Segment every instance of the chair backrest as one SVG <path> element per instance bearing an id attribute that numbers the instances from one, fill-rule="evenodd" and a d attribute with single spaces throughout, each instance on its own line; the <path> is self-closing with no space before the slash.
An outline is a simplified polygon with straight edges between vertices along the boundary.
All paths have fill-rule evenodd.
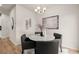
<path id="1" fill-rule="evenodd" d="M 36 42 L 35 53 L 38 54 L 58 54 L 59 41 L 60 40 L 54 40 L 50 41 L 38 41 Z"/>
<path id="2" fill-rule="evenodd" d="M 21 41 L 31 41 L 29 37 L 26 36 L 26 34 L 23 34 L 21 37 Z"/>
<path id="3" fill-rule="evenodd" d="M 21 39 L 26 39 L 26 34 L 23 34 L 21 37 Z"/>
<path id="4" fill-rule="evenodd" d="M 62 37 L 62 35 L 58 33 L 54 33 L 55 39 L 61 39 Z"/>

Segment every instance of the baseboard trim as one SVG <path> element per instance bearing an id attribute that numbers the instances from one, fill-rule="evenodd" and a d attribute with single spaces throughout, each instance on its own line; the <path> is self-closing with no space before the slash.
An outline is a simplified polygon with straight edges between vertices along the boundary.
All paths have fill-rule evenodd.
<path id="1" fill-rule="evenodd" d="M 21 48 L 16 45 L 12 42 L 11 43 L 10 37 L 8 40 L 10 44 L 14 49 L 17 54 L 20 53 L 21 53 Z M 19 52 L 18 53 L 18 51 L 19 51 Z"/>
<path id="2" fill-rule="evenodd" d="M 0 37 L 0 39 L 9 39 L 9 37 Z"/>
<path id="3" fill-rule="evenodd" d="M 63 49 L 67 49 L 71 51 L 78 52 L 79 52 L 79 49 L 77 48 L 72 48 L 66 47 L 62 47 Z"/>

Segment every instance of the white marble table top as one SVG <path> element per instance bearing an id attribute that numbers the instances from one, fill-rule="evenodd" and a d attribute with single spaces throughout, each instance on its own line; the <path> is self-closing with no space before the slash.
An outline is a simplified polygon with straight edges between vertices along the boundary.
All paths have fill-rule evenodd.
<path id="1" fill-rule="evenodd" d="M 56 39 L 52 36 L 53 37 L 48 36 L 40 37 L 42 36 L 34 35 L 29 35 L 31 36 L 27 36 L 32 40 L 37 41 L 50 41 Z"/>

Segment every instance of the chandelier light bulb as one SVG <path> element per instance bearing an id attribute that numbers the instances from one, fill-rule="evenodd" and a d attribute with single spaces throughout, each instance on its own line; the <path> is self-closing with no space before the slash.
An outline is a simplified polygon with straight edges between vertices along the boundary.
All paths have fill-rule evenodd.
<path id="1" fill-rule="evenodd" d="M 35 9 L 35 13 L 36 12 L 39 10 Z"/>
<path id="2" fill-rule="evenodd" d="M 43 14 L 46 10 L 46 8 L 43 8 Z"/>
<path id="3" fill-rule="evenodd" d="M 46 10 L 46 8 L 43 8 L 43 10 Z"/>
<path id="4" fill-rule="evenodd" d="M 40 10 L 40 7 L 38 5 L 37 9 Z"/>

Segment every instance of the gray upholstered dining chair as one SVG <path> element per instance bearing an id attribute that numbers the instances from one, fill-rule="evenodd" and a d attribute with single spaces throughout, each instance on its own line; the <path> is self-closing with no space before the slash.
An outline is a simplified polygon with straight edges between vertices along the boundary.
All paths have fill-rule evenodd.
<path id="1" fill-rule="evenodd" d="M 54 33 L 55 39 L 58 40 L 59 40 L 60 51 L 62 52 L 62 35 L 58 33 Z"/>
<path id="2" fill-rule="evenodd" d="M 54 40 L 50 41 L 37 41 L 36 44 L 35 50 L 35 54 L 58 54 L 59 42 L 59 40 Z"/>
<path id="3" fill-rule="evenodd" d="M 25 49 L 33 49 L 35 46 L 35 42 L 31 40 L 27 37 L 26 38 L 26 34 L 24 34 L 21 36 L 21 40 L 22 50 L 22 54 L 23 54 Z"/>

